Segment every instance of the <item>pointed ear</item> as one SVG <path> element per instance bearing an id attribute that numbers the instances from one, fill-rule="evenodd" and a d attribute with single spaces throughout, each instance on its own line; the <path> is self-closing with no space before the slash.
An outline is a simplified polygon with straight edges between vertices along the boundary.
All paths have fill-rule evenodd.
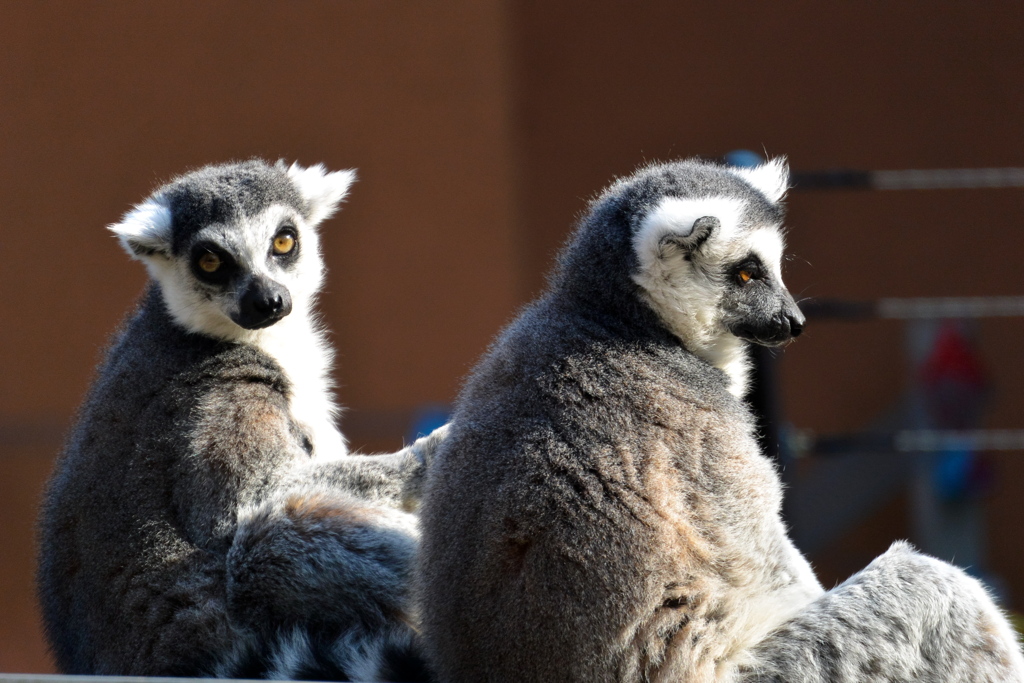
<path id="1" fill-rule="evenodd" d="M 310 207 L 308 219 L 311 225 L 315 225 L 332 215 L 347 194 L 350 186 L 356 180 L 356 172 L 352 170 L 328 172 L 321 163 L 305 169 L 294 162 L 286 172 Z"/>
<path id="2" fill-rule="evenodd" d="M 172 216 L 169 208 L 161 197 L 149 199 L 135 207 L 125 214 L 121 221 L 108 227 L 117 237 L 130 256 L 137 259 L 158 255 L 169 257 L 171 253 L 171 242 Z"/>
<path id="3" fill-rule="evenodd" d="M 789 168 L 785 157 L 778 157 L 758 166 L 748 168 L 736 167 L 731 170 L 760 192 L 773 203 L 781 200 L 789 188 Z"/>

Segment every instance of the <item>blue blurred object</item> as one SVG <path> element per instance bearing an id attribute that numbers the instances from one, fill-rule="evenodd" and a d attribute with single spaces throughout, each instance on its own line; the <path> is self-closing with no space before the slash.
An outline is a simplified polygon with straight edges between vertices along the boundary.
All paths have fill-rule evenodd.
<path id="1" fill-rule="evenodd" d="M 952 449 L 935 454 L 932 469 L 933 481 L 936 491 L 940 498 L 947 501 L 952 501 L 965 498 L 971 493 L 972 473 L 974 466 L 974 453 L 967 448 L 961 449 Z"/>
<path id="2" fill-rule="evenodd" d="M 724 155 L 723 159 L 728 165 L 739 167 L 755 167 L 765 162 L 764 158 L 760 155 L 750 150 L 741 149 L 731 151 Z"/>
<path id="3" fill-rule="evenodd" d="M 436 429 L 447 423 L 450 419 L 450 407 L 443 404 L 426 404 L 421 406 L 414 411 L 408 442 L 410 443 L 419 437 L 428 435 Z"/>

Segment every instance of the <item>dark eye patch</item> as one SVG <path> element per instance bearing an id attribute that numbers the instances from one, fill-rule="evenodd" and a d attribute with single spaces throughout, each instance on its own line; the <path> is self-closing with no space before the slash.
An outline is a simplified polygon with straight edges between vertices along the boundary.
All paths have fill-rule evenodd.
<path id="1" fill-rule="evenodd" d="M 190 267 L 197 279 L 207 284 L 222 286 L 227 284 L 236 273 L 238 269 L 237 262 L 226 250 L 210 242 L 200 242 L 193 246 L 190 252 Z M 212 255 L 219 260 L 219 265 L 216 270 L 210 272 L 204 269 L 201 264 L 205 256 L 208 261 L 208 255 Z"/>
<path id="2" fill-rule="evenodd" d="M 745 258 L 733 265 L 729 270 L 732 280 L 741 286 L 765 279 L 767 272 L 760 258 L 754 254 L 750 254 Z"/>

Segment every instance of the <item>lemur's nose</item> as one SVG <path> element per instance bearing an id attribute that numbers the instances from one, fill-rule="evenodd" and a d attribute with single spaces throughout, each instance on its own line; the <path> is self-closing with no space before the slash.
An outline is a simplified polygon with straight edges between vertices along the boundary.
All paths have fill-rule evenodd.
<path id="1" fill-rule="evenodd" d="M 789 314 L 788 319 L 790 331 L 792 337 L 798 337 L 802 332 L 805 321 L 805 318 L 800 314 L 798 318 Z"/>
<path id="2" fill-rule="evenodd" d="M 267 278 L 255 277 L 243 291 L 239 299 L 239 310 L 237 316 L 233 317 L 235 322 L 246 329 L 259 329 L 270 325 L 291 313 L 292 303 L 291 298 L 287 288 Z"/>
<path id="3" fill-rule="evenodd" d="M 273 315 L 281 312 L 284 307 L 284 300 L 282 296 L 279 292 L 272 292 L 263 298 L 258 298 L 252 303 L 256 311 L 269 315 Z"/>

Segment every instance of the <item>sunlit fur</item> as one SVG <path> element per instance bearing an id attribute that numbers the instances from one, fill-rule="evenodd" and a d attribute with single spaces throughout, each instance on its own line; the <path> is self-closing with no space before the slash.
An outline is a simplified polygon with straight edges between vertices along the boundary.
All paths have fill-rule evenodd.
<path id="1" fill-rule="evenodd" d="M 44 625 L 59 670 L 71 674 L 308 678 L 345 680 L 390 678 L 395 671 L 421 671 L 409 581 L 418 542 L 416 509 L 425 468 L 445 433 L 444 427 L 393 454 L 349 455 L 337 426 L 330 379 L 331 352 L 313 306 L 324 275 L 317 228 L 345 196 L 355 174 L 252 160 L 200 168 L 168 182 L 111 228 L 131 256 L 145 263 L 152 280 L 107 352 L 47 488 L 40 521 L 39 589 Z M 297 246 L 282 255 L 272 251 L 275 235 L 295 233 Z M 219 256 L 222 270 L 201 267 L 208 254 Z"/>

